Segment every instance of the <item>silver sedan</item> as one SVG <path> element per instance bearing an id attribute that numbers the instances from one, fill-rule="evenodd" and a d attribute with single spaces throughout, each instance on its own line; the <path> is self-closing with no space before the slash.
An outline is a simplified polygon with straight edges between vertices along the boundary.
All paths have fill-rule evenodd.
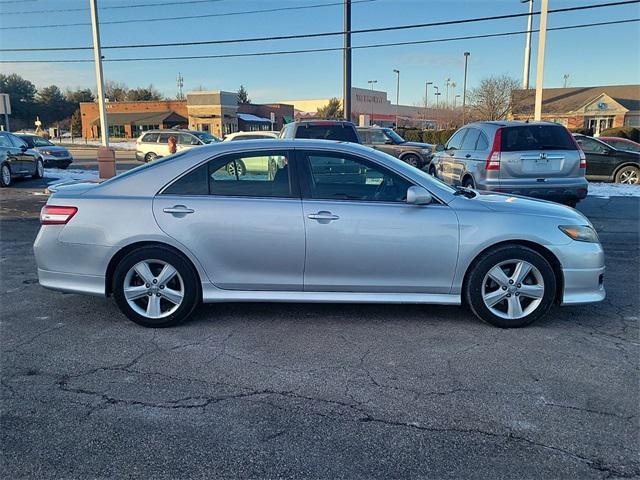
<path id="1" fill-rule="evenodd" d="M 569 305 L 601 301 L 604 297 L 604 254 L 592 224 L 578 211 L 562 205 L 515 196 L 451 187 L 387 154 L 357 144 L 310 140 L 258 140 L 219 143 L 183 152 L 137 168 L 102 183 L 78 183 L 58 188 L 41 212 L 41 227 L 34 246 L 40 284 L 54 290 L 114 297 L 122 312 L 134 322 L 151 327 L 173 326 L 186 319 L 200 302 L 362 302 L 467 305 L 482 320 L 499 327 L 522 327 L 543 316 L 554 303 Z M 240 176 L 237 165 L 264 161 L 264 167 Z"/>

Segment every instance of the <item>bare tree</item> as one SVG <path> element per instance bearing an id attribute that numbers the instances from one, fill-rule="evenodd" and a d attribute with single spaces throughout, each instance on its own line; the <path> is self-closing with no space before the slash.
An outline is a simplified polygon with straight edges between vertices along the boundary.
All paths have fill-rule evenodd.
<path id="1" fill-rule="evenodd" d="M 110 80 L 105 82 L 104 93 L 105 97 L 112 101 L 125 101 L 128 93 L 129 89 L 124 83 Z"/>
<path id="2" fill-rule="evenodd" d="M 521 83 L 518 80 L 506 75 L 493 76 L 483 79 L 478 87 L 472 90 L 469 95 L 469 102 L 472 117 L 478 120 L 497 120 L 506 118 L 511 106 L 511 99 L 513 90 L 518 89 Z"/>

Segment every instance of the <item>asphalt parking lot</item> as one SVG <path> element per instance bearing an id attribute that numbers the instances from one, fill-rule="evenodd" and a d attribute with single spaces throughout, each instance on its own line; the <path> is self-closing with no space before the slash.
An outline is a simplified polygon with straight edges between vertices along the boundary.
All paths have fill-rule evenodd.
<path id="1" fill-rule="evenodd" d="M 607 300 L 601 304 L 553 309 L 548 317 L 524 330 L 500 330 L 479 322 L 467 311 L 458 307 L 385 305 L 229 304 L 203 306 L 189 323 L 171 330 L 147 330 L 124 319 L 112 300 L 49 292 L 38 285 L 31 247 L 39 226 L 37 215 L 45 200 L 42 181 L 29 180 L 0 192 L 1 440 L 3 478 L 427 478 L 628 478 L 640 476 L 638 456 L 639 278 L 639 198 L 589 198 L 578 206 L 595 224 L 607 253 Z"/>

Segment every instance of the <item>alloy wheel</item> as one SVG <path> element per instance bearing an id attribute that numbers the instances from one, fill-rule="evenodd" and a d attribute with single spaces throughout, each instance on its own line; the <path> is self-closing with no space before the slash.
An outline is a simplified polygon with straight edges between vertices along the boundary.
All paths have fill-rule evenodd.
<path id="1" fill-rule="evenodd" d="M 1 169 L 1 173 L 2 179 L 4 185 L 10 185 L 11 181 L 11 172 L 8 166 L 7 165 L 3 165 Z"/>
<path id="2" fill-rule="evenodd" d="M 125 277 L 123 286 L 124 296 L 129 306 L 138 314 L 151 319 L 157 319 L 167 317 L 176 311 L 181 305 L 185 295 L 185 288 L 183 280 L 176 268 L 164 261 L 155 259 L 140 261 L 130 268 Z"/>
<path id="3" fill-rule="evenodd" d="M 37 166 L 36 168 L 38 177 L 41 178 L 44 176 L 44 165 L 42 161 L 40 160 L 38 160 Z"/>
<path id="4" fill-rule="evenodd" d="M 527 316 L 536 310 L 542 301 L 545 291 L 544 281 L 541 273 L 533 264 L 523 260 L 513 259 L 501 262 L 488 271 L 484 278 L 482 285 L 482 298 L 486 307 L 496 316 L 506 319 L 514 320 Z"/>
<path id="5" fill-rule="evenodd" d="M 636 184 L 640 183 L 640 178 L 638 169 L 633 168 L 629 168 L 631 169 L 626 169 L 620 172 L 619 179 L 619 183 L 626 184 Z"/>

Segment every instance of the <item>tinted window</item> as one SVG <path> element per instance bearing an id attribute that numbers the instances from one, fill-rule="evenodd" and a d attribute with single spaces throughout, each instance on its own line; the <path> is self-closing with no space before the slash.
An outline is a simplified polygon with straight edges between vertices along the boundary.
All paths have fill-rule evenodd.
<path id="1" fill-rule="evenodd" d="M 178 144 L 183 145 L 200 145 L 201 143 L 196 137 L 189 134 L 181 133 L 177 135 Z"/>
<path id="2" fill-rule="evenodd" d="M 635 152 L 640 152 L 640 147 L 631 143 L 620 141 L 608 141 L 608 140 L 605 142 L 617 149 Z"/>
<path id="3" fill-rule="evenodd" d="M 159 133 L 147 133 L 149 134 L 145 134 L 142 139 L 142 142 L 149 143 L 153 143 L 157 142 L 159 135 Z"/>
<path id="4" fill-rule="evenodd" d="M 361 140 L 364 144 L 370 144 L 371 142 L 371 136 L 368 130 L 366 130 L 358 129 L 358 134 Z"/>
<path id="5" fill-rule="evenodd" d="M 283 152 L 262 152 L 252 154 L 233 156 L 227 156 L 222 159 L 212 160 L 209 167 L 209 192 L 214 195 L 235 196 L 282 197 L 291 197 L 291 186 L 287 154 Z"/>
<path id="6" fill-rule="evenodd" d="M 374 145 L 384 145 L 388 141 L 388 137 L 386 136 L 382 130 L 372 130 L 368 133 L 370 133 L 370 143 Z"/>
<path id="7" fill-rule="evenodd" d="M 460 149 L 462 144 L 463 138 L 465 134 L 467 129 L 462 129 L 457 132 L 451 137 L 447 143 L 446 148 L 447 150 L 452 149 Z"/>
<path id="8" fill-rule="evenodd" d="M 378 201 L 385 202 L 402 202 L 406 200 L 406 193 L 411 184 L 398 175 L 370 162 L 358 158 L 322 153 L 307 153 L 307 160 L 311 174 L 311 196 L 315 199 L 343 200 Z"/>
<path id="9" fill-rule="evenodd" d="M 18 137 L 14 135 L 8 135 L 9 139 L 12 143 L 14 147 L 16 147 L 29 146 L 23 140 Z"/>
<path id="10" fill-rule="evenodd" d="M 581 147 L 583 151 L 590 153 L 607 153 L 608 149 L 605 145 L 600 142 L 590 138 L 584 137 L 580 137 L 576 140 Z"/>
<path id="11" fill-rule="evenodd" d="M 464 150 L 475 150 L 477 141 L 480 134 L 480 130 L 473 128 L 469 128 L 467 133 L 463 141 L 461 149 Z"/>
<path id="12" fill-rule="evenodd" d="M 359 140 L 353 127 L 349 125 L 344 127 L 342 124 L 322 124 L 318 125 L 312 124 L 300 124 L 296 131 L 296 138 L 313 139 L 344 141 L 355 143 L 359 143 Z"/>
<path id="13" fill-rule="evenodd" d="M 0 134 L 0 146 L 5 147 L 13 147 L 13 146 L 9 139 L 7 135 L 3 134 Z"/>
<path id="14" fill-rule="evenodd" d="M 166 144 L 171 136 L 176 137 L 177 137 L 177 134 L 173 133 L 161 133 L 160 135 L 159 133 L 158 142 L 160 143 L 164 143 Z"/>
<path id="15" fill-rule="evenodd" d="M 483 151 L 487 150 L 489 146 L 487 138 L 484 132 L 480 132 L 476 145 L 476 150 Z"/>
<path id="16" fill-rule="evenodd" d="M 164 194 L 183 195 L 206 195 L 209 193 L 208 178 L 208 165 L 204 165 L 197 168 L 188 174 L 182 177 L 165 189 Z"/>
<path id="17" fill-rule="evenodd" d="M 570 137 L 570 133 L 563 126 L 541 125 L 525 125 L 527 126 L 505 127 L 502 128 L 501 141 L 501 151 L 508 151 L 547 150 L 575 150 L 576 146 Z"/>

